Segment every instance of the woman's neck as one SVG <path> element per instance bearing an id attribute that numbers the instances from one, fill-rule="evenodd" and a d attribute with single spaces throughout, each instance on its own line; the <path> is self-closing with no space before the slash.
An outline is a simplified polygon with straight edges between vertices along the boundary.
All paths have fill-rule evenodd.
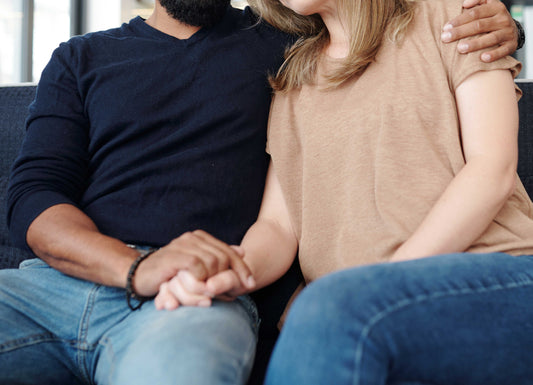
<path id="1" fill-rule="evenodd" d="M 325 24 L 329 34 L 330 40 L 325 52 L 329 56 L 333 58 L 344 58 L 349 55 L 350 43 L 349 34 L 345 24 L 342 21 L 338 13 L 329 13 L 320 15 Z"/>

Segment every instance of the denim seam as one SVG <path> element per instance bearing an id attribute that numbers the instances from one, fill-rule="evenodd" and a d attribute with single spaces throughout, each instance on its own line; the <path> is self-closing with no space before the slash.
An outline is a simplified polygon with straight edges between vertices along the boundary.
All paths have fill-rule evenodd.
<path id="1" fill-rule="evenodd" d="M 109 353 L 111 363 L 110 366 L 109 373 L 107 373 L 107 384 L 109 385 L 113 385 L 113 377 L 115 369 L 116 358 L 111 339 L 110 339 L 106 337 L 104 338 L 100 339 L 99 344 L 107 349 Z"/>
<path id="2" fill-rule="evenodd" d="M 88 295 L 84 311 L 81 318 L 78 334 L 77 359 L 77 365 L 84 380 L 88 383 L 92 383 L 86 363 L 86 352 L 93 349 L 96 344 L 89 345 L 87 339 L 89 326 L 89 322 L 94 306 L 96 294 L 100 287 L 100 285 L 95 285 L 90 291 Z"/>
<path id="3" fill-rule="evenodd" d="M 379 312 L 371 318 L 361 332 L 359 341 L 356 348 L 355 355 L 355 368 L 353 385 L 361 385 L 360 372 L 361 372 L 360 368 L 363 352 L 363 341 L 367 338 L 370 333 L 372 328 L 380 321 L 394 312 L 412 305 L 421 303 L 433 299 L 437 299 L 459 295 L 463 295 L 477 293 L 485 293 L 498 291 L 508 289 L 524 287 L 533 285 L 532 281 L 517 283 L 515 282 L 504 285 L 499 284 L 475 289 L 465 289 L 437 292 L 430 295 L 419 295 L 411 299 L 405 299 L 397 301 L 396 303 L 387 307 L 383 310 Z"/>
<path id="4" fill-rule="evenodd" d="M 237 300 L 240 305 L 245 311 L 249 318 L 250 318 L 252 330 L 257 340 L 259 330 L 260 320 L 257 308 L 257 306 L 251 297 L 247 295 L 242 295 L 244 296 L 237 297 Z"/>
<path id="5" fill-rule="evenodd" d="M 41 334 L 37 334 L 9 341 L 0 345 L 0 353 L 4 353 L 18 349 L 24 347 L 46 342 L 59 342 L 67 344 L 73 346 L 77 343 L 74 341 L 57 338 L 54 334 L 50 333 L 43 333 Z"/>
<path id="6" fill-rule="evenodd" d="M 248 348 L 244 351 L 246 352 L 246 356 L 241 360 L 241 364 L 240 367 L 241 369 L 245 367 L 247 361 L 248 362 L 250 358 L 251 357 L 255 359 L 254 354 L 255 356 L 255 348 L 257 344 L 257 334 L 255 334 L 255 339 L 254 341 L 249 343 Z M 238 383 L 245 383 L 247 378 L 251 373 L 253 365 L 254 364 L 252 364 L 249 369 L 249 373 L 244 373 L 243 369 L 238 371 L 241 375 L 240 382 Z"/>

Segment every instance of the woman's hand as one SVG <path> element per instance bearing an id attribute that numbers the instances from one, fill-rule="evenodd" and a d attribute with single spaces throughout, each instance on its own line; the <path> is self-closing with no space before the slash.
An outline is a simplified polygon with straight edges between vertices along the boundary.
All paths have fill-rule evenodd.
<path id="1" fill-rule="evenodd" d="M 225 301 L 232 301 L 238 296 L 253 290 L 256 285 L 255 281 L 251 275 L 244 281 L 241 279 L 236 271 L 231 269 L 227 269 L 217 273 L 205 281 L 199 279 L 189 271 L 185 270 L 178 271 L 178 274 L 168 281 L 161 284 L 159 291 L 155 299 L 155 305 L 158 310 L 173 310 L 180 306 L 192 306 L 207 307 L 211 305 L 213 297 Z M 231 246 L 241 259 L 244 255 L 243 249 L 237 246 Z"/>
<path id="2" fill-rule="evenodd" d="M 517 48 L 518 31 L 515 23 L 505 6 L 500 0 L 465 0 L 462 6 L 466 9 L 462 14 L 451 20 L 443 27 L 443 32 L 441 37 L 443 42 L 451 42 L 468 37 L 483 34 L 473 39 L 460 42 L 457 47 L 460 53 L 465 53 L 472 52 L 492 47 L 495 48 L 481 54 L 481 60 L 487 62 L 491 62 L 515 52 Z"/>
<path id="3" fill-rule="evenodd" d="M 173 310 L 181 306 L 192 306 L 207 307 L 211 305 L 213 298 L 225 301 L 232 301 L 240 295 L 244 294 L 252 290 L 255 286 L 254 278 L 250 278 L 245 287 L 237 275 L 233 270 L 226 270 L 212 277 L 206 282 L 199 280 L 188 271 L 184 270 L 179 272 L 176 276 L 169 281 L 162 284 L 158 294 L 155 299 L 155 305 L 158 310 Z"/>
<path id="4" fill-rule="evenodd" d="M 197 279 L 205 281 L 210 277 L 228 269 L 235 271 L 244 284 L 252 274 L 246 263 L 242 260 L 242 256 L 235 249 L 202 230 L 197 230 L 183 234 L 155 252 L 139 265 L 133 281 L 135 292 L 141 295 L 148 296 L 155 295 L 163 283 L 170 282 L 181 270 L 186 270 L 193 274 Z"/>

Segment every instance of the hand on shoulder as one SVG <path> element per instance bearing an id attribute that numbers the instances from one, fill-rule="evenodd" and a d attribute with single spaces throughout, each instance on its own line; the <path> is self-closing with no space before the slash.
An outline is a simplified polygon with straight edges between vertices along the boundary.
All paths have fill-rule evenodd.
<path id="1" fill-rule="evenodd" d="M 515 52 L 518 46 L 518 39 L 519 33 L 517 25 L 511 16 L 504 4 L 498 0 L 464 0 L 463 5 L 465 10 L 462 14 L 451 20 L 443 27 L 443 32 L 441 37 L 443 42 L 447 43 L 459 40 L 470 36 L 481 35 L 473 39 L 459 43 L 457 48 L 460 53 L 464 53 L 473 52 L 489 48 L 494 47 L 481 55 L 481 60 L 487 62 L 491 62 L 511 54 Z"/>

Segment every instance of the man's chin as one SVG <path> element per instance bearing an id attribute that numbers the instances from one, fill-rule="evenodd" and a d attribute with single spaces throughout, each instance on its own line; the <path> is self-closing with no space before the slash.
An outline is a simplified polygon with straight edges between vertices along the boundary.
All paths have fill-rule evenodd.
<path id="1" fill-rule="evenodd" d="M 214 25 L 222 19 L 227 9 L 230 4 L 230 0 L 159 0 L 161 4 L 166 10 L 169 15 L 175 19 L 185 24 L 197 27 L 210 27 Z"/>

